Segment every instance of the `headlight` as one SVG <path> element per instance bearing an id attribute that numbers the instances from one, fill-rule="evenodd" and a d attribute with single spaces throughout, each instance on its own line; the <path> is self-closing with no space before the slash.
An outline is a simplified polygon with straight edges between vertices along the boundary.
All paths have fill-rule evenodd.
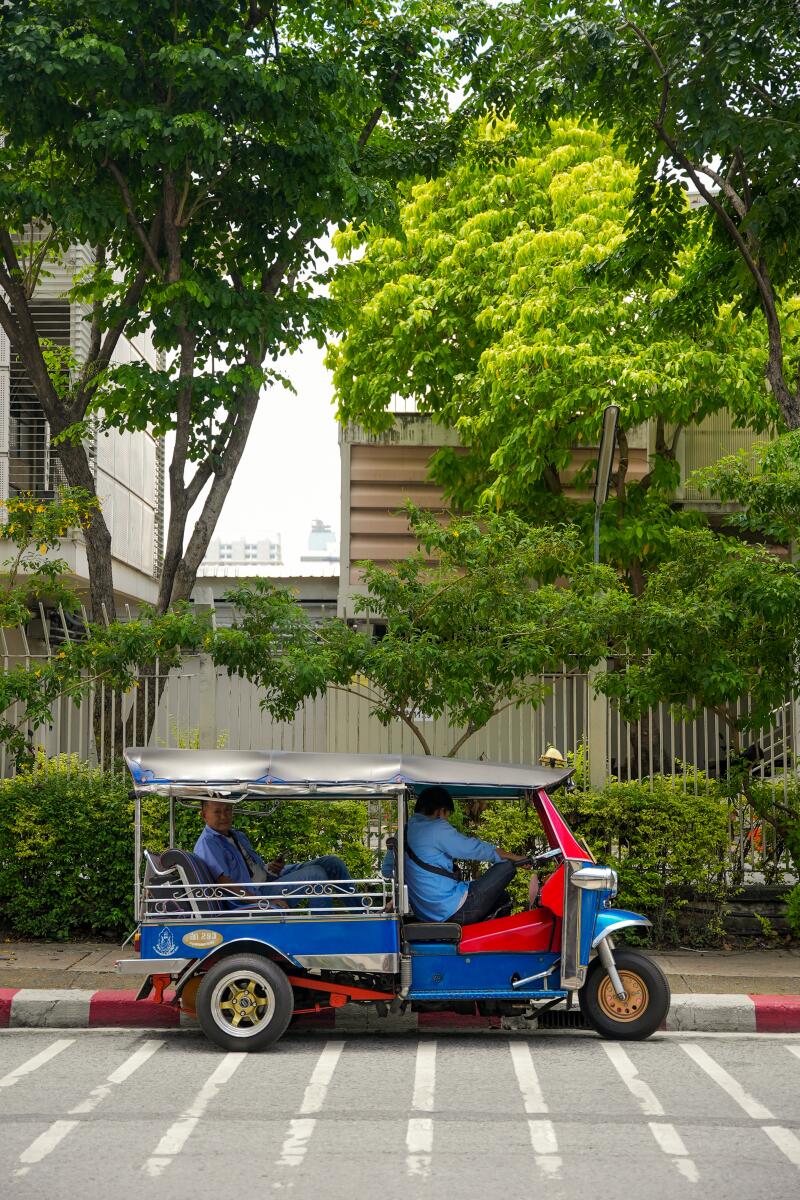
<path id="1" fill-rule="evenodd" d="M 572 883 L 579 888 L 590 890 L 608 890 L 612 895 L 616 894 L 618 880 L 617 873 L 612 868 L 597 866 L 586 866 L 579 869 L 572 874 L 571 879 Z"/>

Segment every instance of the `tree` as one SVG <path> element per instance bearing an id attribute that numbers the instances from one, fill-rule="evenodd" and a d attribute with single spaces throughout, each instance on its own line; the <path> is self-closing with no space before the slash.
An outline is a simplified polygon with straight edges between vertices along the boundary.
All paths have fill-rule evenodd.
<path id="1" fill-rule="evenodd" d="M 625 594 L 613 571 L 588 565 L 578 534 L 569 528 L 532 528 L 513 515 L 484 514 L 453 519 L 444 527 L 434 518 L 409 505 L 409 523 L 423 549 L 388 570 L 364 563 L 366 592 L 356 606 L 382 618 L 387 629 L 379 640 L 340 621 L 329 622 L 320 629 L 320 653 L 330 684 L 368 700 L 373 715 L 384 725 L 400 719 L 412 732 L 424 754 L 433 752 L 419 721 L 447 715 L 451 728 L 460 730 L 448 752 L 452 756 L 495 715 L 512 706 L 539 705 L 549 690 L 538 676 L 561 671 L 564 663 L 582 671 L 605 655 Z"/>
<path id="2" fill-rule="evenodd" d="M 479 123 L 459 161 L 436 179 L 414 186 L 401 209 L 399 227 L 350 228 L 335 239 L 342 256 L 366 242 L 364 255 L 337 273 L 333 286 L 345 337 L 329 351 L 342 417 L 379 429 L 390 425 L 393 396 L 414 398 L 420 410 L 457 429 L 468 453 L 443 451 L 433 468 L 455 502 L 463 507 L 480 501 L 511 508 L 539 523 L 543 518 L 584 521 L 590 537 L 591 515 L 563 496 L 575 470 L 569 468 L 576 446 L 597 444 L 605 406 L 620 404 L 619 464 L 602 540 L 608 559 L 629 570 L 639 587 L 642 564 L 657 558 L 675 516 L 668 503 L 679 478 L 675 450 L 683 429 L 726 407 L 735 424 L 763 429 L 778 413 L 763 384 L 763 350 L 756 326 L 727 304 L 709 321 L 678 324 L 664 318 L 703 247 L 686 251 L 667 279 L 623 284 L 609 279 L 599 266 L 620 247 L 637 174 L 596 128 L 560 120 L 542 135 L 522 131 L 509 122 L 494 120 Z M 629 476 L 629 434 L 646 420 L 655 423 L 655 454 L 645 478 L 633 485 Z"/>
<path id="3" fill-rule="evenodd" d="M 800 280 L 800 99 L 796 84 L 800 68 L 800 24 L 795 0 L 769 0 L 733 5 L 726 0 L 665 4 L 658 0 L 584 0 L 578 7 L 568 0 L 524 0 L 499 12 L 492 53 L 479 66 L 493 103 L 537 124 L 554 112 L 596 120 L 609 129 L 639 171 L 629 224 L 629 240 L 617 264 L 628 277 L 641 272 L 661 277 L 675 262 L 684 244 L 687 222 L 683 190 L 689 183 L 705 201 L 709 241 L 685 283 L 683 303 L 698 312 L 741 297 L 741 306 L 762 310 L 768 351 L 766 375 L 787 427 L 800 428 L 800 381 L 793 335 L 787 335 L 786 320 L 797 320 L 794 293 Z"/>
<path id="4" fill-rule="evenodd" d="M 769 727 L 774 709 L 781 707 L 800 684 L 800 571 L 763 548 L 716 535 L 707 530 L 673 532 L 673 556 L 648 576 L 642 596 L 628 599 L 628 615 L 619 621 L 614 669 L 598 678 L 599 689 L 617 700 L 624 719 L 636 719 L 661 702 L 668 703 L 676 715 L 692 719 L 707 710 L 717 713 L 729 738 L 729 764 L 742 763 L 743 735 Z M 733 770 L 731 783 L 742 790 L 761 817 L 771 823 L 800 865 L 800 818 L 795 806 L 774 793 L 753 788 L 746 770 Z"/>
<path id="5" fill-rule="evenodd" d="M 263 385 L 278 376 L 276 360 L 308 336 L 323 337 L 327 307 L 318 285 L 326 275 L 319 243 L 331 225 L 391 206 L 395 180 L 433 169 L 458 136 L 459 120 L 447 100 L 479 43 L 481 2 L 451 5 L 447 0 L 379 0 L 357 5 L 329 0 L 308 8 L 235 0 L 22 0 L 0 8 L 0 126 L 5 131 L 0 180 L 0 321 L 36 390 L 69 483 L 93 493 L 94 482 L 85 442 L 92 422 L 127 429 L 175 430 L 175 448 L 169 470 L 170 515 L 157 611 L 188 597 L 247 440 Z M 89 350 L 83 362 L 53 361 L 53 349 L 35 330 L 30 302 L 51 261 L 75 244 L 89 248 L 89 265 L 70 293 L 88 308 Z M 110 535 L 99 508 L 86 528 L 93 616 L 114 612 Z M 113 362 L 120 340 L 149 329 L 168 362 L 166 371 Z M 200 517 L 187 531 L 188 515 L 200 503 Z"/>

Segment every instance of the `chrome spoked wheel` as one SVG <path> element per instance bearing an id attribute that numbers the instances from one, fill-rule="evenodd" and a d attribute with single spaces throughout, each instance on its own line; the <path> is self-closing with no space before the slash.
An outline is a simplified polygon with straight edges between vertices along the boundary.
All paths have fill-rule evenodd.
<path id="1" fill-rule="evenodd" d="M 275 994 L 269 983 L 261 977 L 254 977 L 234 971 L 224 975 L 214 988 L 210 1002 L 212 1015 L 223 1030 L 233 1036 L 245 1039 L 256 1034 L 268 1024 L 274 1014 Z"/>
<path id="2" fill-rule="evenodd" d="M 205 1033 L 216 1044 L 228 1050 L 258 1050 L 272 1044 L 282 1035 L 288 1025 L 293 1009 L 293 993 L 285 975 L 275 963 L 259 955 L 243 955 L 221 959 L 208 970 L 198 988 L 196 1005 L 198 1019 Z"/>

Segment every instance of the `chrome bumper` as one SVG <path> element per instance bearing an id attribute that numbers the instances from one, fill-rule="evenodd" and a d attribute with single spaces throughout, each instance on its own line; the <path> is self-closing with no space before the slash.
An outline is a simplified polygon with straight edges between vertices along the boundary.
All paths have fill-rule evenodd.
<path id="1" fill-rule="evenodd" d="M 175 958 L 153 959 L 144 960 L 140 958 L 133 959 L 121 959 L 116 961 L 115 968 L 116 973 L 144 975 L 151 974 L 179 974 L 187 967 L 191 960 L 187 958 Z"/>

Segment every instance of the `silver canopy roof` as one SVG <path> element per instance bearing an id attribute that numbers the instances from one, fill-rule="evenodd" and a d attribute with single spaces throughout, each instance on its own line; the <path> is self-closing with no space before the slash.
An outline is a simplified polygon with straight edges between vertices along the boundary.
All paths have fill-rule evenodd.
<path id="1" fill-rule="evenodd" d="M 476 797 L 508 796 L 542 788 L 552 791 L 570 778 L 571 769 L 554 770 L 535 766 L 495 763 L 428 756 L 307 753 L 288 752 L 128 748 L 124 754 L 137 791 L 145 793 L 229 793 L 232 801 L 242 794 L 287 792 L 366 793 L 391 790 L 404 785 L 417 789 L 437 783 L 453 794 Z"/>

